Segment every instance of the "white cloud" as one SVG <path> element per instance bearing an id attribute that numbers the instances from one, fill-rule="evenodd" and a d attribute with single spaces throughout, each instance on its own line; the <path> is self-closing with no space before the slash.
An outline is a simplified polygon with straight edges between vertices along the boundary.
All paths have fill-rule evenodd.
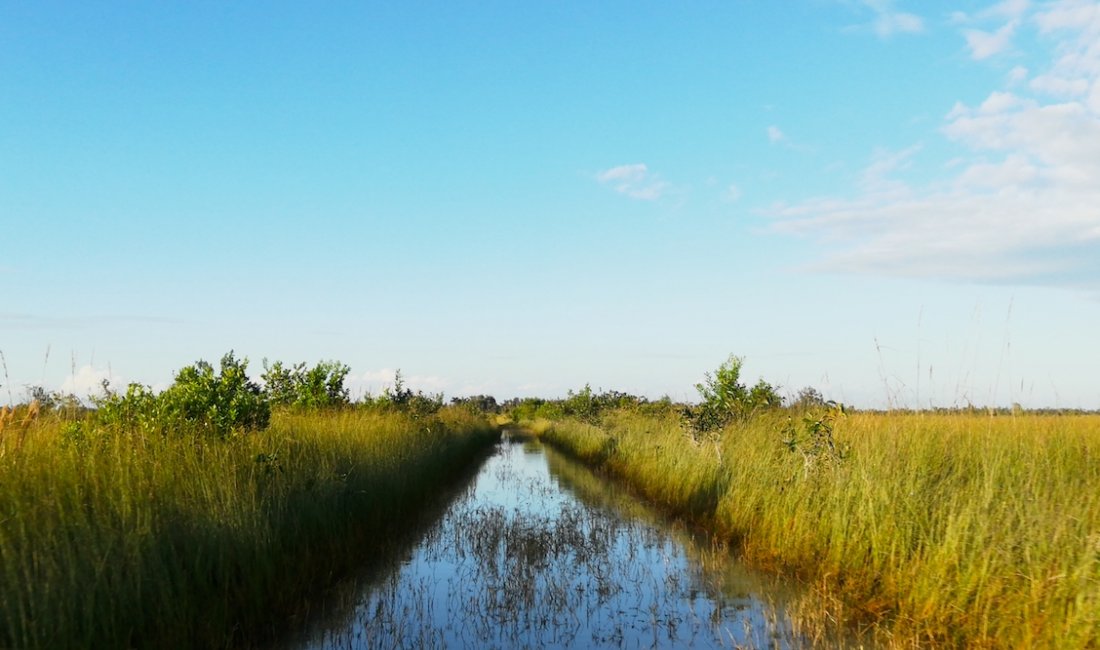
<path id="1" fill-rule="evenodd" d="M 1015 66 L 1009 71 L 1007 80 L 1010 85 L 1018 84 L 1027 79 L 1029 72 L 1027 68 L 1023 66 Z"/>
<path id="2" fill-rule="evenodd" d="M 949 23 L 959 25 L 972 25 L 976 23 L 992 23 L 999 26 L 992 29 L 969 28 L 962 31 L 973 60 L 982 60 L 1001 54 L 1010 48 L 1014 37 L 1031 7 L 1030 0 L 1004 0 L 980 11 L 973 16 L 958 12 L 953 14 Z M 1019 70 L 1014 69 L 1010 75 L 1019 76 Z"/>
<path id="3" fill-rule="evenodd" d="M 345 385 L 352 396 L 356 398 L 366 395 L 378 396 L 388 389 L 393 389 L 395 385 L 395 375 L 399 369 L 383 368 L 376 370 L 370 370 L 357 374 L 350 374 L 345 379 Z M 403 372 L 401 378 L 404 386 L 410 390 L 431 393 L 445 392 L 450 386 L 450 382 L 444 378 L 433 375 L 407 375 Z"/>
<path id="4" fill-rule="evenodd" d="M 1100 4 L 1068 0 L 1043 5 L 1031 16 L 1028 2 L 1008 2 L 997 5 L 987 14 L 1011 18 L 1055 38 L 1047 40 L 1049 59 L 1027 86 L 992 91 L 979 105 L 957 104 L 945 116 L 941 133 L 967 152 L 943 167 L 940 179 L 919 184 L 906 180 L 907 168 L 919 154 L 920 148 L 877 152 L 855 182 L 855 194 L 847 197 L 822 197 L 772 209 L 777 230 L 818 238 L 829 252 L 815 266 L 831 270 L 986 281 L 1030 282 L 1097 290 L 1100 286 L 1100 141 Z M 1029 72 L 1021 68 L 1008 75 L 1008 83 L 1023 81 Z"/>
<path id="5" fill-rule="evenodd" d="M 1055 97 L 1065 98 L 1083 96 L 1089 92 L 1089 80 L 1082 78 L 1071 79 L 1049 74 L 1045 74 L 1035 77 L 1029 84 L 1030 88 L 1036 92 Z"/>
<path id="6" fill-rule="evenodd" d="M 636 163 L 613 167 L 598 173 L 595 178 L 600 183 L 611 187 L 617 192 L 635 199 L 651 201 L 659 199 L 669 187 L 659 176 L 649 171 L 647 165 L 643 163 Z"/>
<path id="7" fill-rule="evenodd" d="M 914 14 L 904 13 L 881 14 L 877 17 L 874 23 L 874 30 L 877 35 L 884 38 L 891 36 L 896 33 L 918 33 L 922 32 L 924 28 L 922 19 Z"/>
<path id="8" fill-rule="evenodd" d="M 968 166 L 957 178 L 957 183 L 964 188 L 980 188 L 995 189 L 1013 186 L 1022 186 L 1036 181 L 1039 175 L 1039 168 L 1025 156 L 1013 153 L 998 163 L 976 162 Z"/>
<path id="9" fill-rule="evenodd" d="M 1091 112 L 1096 114 L 1100 114 L 1100 79 L 1093 81 L 1093 83 L 1091 91 L 1087 100 L 1087 104 Z"/>
<path id="10" fill-rule="evenodd" d="M 978 110 L 981 114 L 986 115 L 1001 113 L 1017 107 L 1025 103 L 1025 101 L 1016 95 L 1010 92 L 1006 92 L 994 91 L 983 101 Z M 957 104 L 955 108 L 948 114 L 948 119 L 953 119 L 966 114 L 971 111 L 965 105 Z"/>
<path id="11" fill-rule="evenodd" d="M 859 184 L 866 193 L 877 194 L 894 193 L 903 188 L 903 184 L 890 177 L 896 171 L 909 168 L 912 157 L 920 151 L 922 147 L 918 144 L 897 152 L 879 150 L 873 153 L 871 162 L 862 172 Z"/>
<path id="12" fill-rule="evenodd" d="M 1005 0 L 984 10 L 980 15 L 984 17 L 998 17 L 1011 20 L 1019 18 L 1030 8 L 1031 4 L 1030 0 Z"/>
<path id="13" fill-rule="evenodd" d="M 1011 21 L 993 32 L 988 32 L 974 29 L 966 30 L 964 34 L 967 44 L 970 49 L 972 58 L 976 60 L 986 59 L 1002 52 L 1009 47 L 1017 26 L 1017 21 Z"/>
<path id="14" fill-rule="evenodd" d="M 777 143 L 785 140 L 786 136 L 783 131 L 774 125 L 769 125 L 766 130 L 767 136 L 770 142 Z"/>
<path id="15" fill-rule="evenodd" d="M 870 24 L 855 28 L 858 32 L 868 29 L 881 38 L 887 38 L 900 33 L 916 34 L 924 31 L 924 20 L 916 14 L 896 10 L 893 0 L 862 0 L 862 4 L 875 14 Z"/>
<path id="16" fill-rule="evenodd" d="M 60 390 L 63 394 L 71 394 L 83 399 L 93 396 L 99 397 L 103 395 L 103 381 L 108 379 L 112 390 L 124 390 L 126 384 L 123 379 L 111 373 L 109 369 L 96 368 L 90 365 L 85 365 L 76 370 L 75 374 L 71 374 L 61 383 Z"/>
<path id="17" fill-rule="evenodd" d="M 731 202 L 735 202 L 742 197 L 742 190 L 735 184 L 730 184 L 726 189 L 723 195 L 724 200 Z"/>
<path id="18" fill-rule="evenodd" d="M 1036 14 L 1035 19 L 1042 32 L 1047 33 L 1060 30 L 1083 30 L 1095 33 L 1100 16 L 1100 7 L 1097 3 L 1086 0 L 1062 0 L 1046 4 L 1041 12 Z"/>
<path id="19" fill-rule="evenodd" d="M 624 181 L 628 182 L 636 180 L 645 176 L 648 172 L 647 166 L 641 163 L 624 165 L 611 168 L 598 174 L 598 180 L 603 183 Z"/>
<path id="20" fill-rule="evenodd" d="M 971 20 L 970 16 L 966 13 L 961 11 L 952 11 L 949 15 L 947 20 L 948 24 L 955 25 L 969 23 Z"/>

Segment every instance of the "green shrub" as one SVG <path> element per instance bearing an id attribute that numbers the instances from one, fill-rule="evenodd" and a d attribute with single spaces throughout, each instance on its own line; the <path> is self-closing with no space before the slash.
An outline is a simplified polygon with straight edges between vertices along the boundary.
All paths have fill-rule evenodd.
<path id="1" fill-rule="evenodd" d="M 598 396 L 594 395 L 590 385 L 586 384 L 580 391 L 568 391 L 567 398 L 562 405 L 564 413 L 588 423 L 593 424 L 597 422 L 600 414 L 600 405 Z"/>
<path id="2" fill-rule="evenodd" d="M 201 360 L 179 371 L 173 384 L 157 398 L 164 418 L 169 422 L 225 438 L 234 431 L 264 429 L 270 423 L 270 404 L 258 385 L 247 377 L 247 360 L 237 360 L 231 351 L 220 360 L 220 372 L 216 373 L 210 364 Z"/>
<path id="3" fill-rule="evenodd" d="M 304 362 L 287 368 L 280 360 L 270 365 L 264 359 L 264 373 L 260 376 L 264 383 L 264 391 L 272 404 L 290 406 L 309 410 L 344 406 L 349 403 L 349 391 L 344 387 L 344 382 L 351 368 L 336 361 L 322 361 L 312 368 L 308 368 Z"/>
<path id="4" fill-rule="evenodd" d="M 393 387 L 386 387 L 381 395 L 376 398 L 368 398 L 363 402 L 363 406 L 369 409 L 375 409 L 386 412 L 399 412 L 409 414 L 415 419 L 425 418 L 433 415 L 440 411 L 444 402 L 442 393 L 425 393 L 419 390 L 415 392 L 406 386 L 400 370 L 396 370 Z"/>
<path id="5" fill-rule="evenodd" d="M 704 382 L 695 386 L 702 400 L 697 406 L 685 408 L 683 418 L 686 425 L 694 431 L 702 433 L 719 430 L 734 421 L 746 419 L 759 410 L 763 409 L 776 408 L 782 405 L 782 399 L 776 387 L 761 379 L 751 389 L 739 380 L 744 359 L 732 355 L 713 373 L 706 373 Z"/>
<path id="6" fill-rule="evenodd" d="M 75 438 L 82 438 L 92 432 L 122 432 L 145 435 L 156 433 L 164 435 L 190 433 L 225 438 L 238 431 L 262 430 L 268 426 L 270 419 L 270 405 L 266 396 L 247 376 L 247 360 L 237 360 L 231 351 L 221 359 L 219 372 L 208 363 L 201 360 L 180 370 L 169 388 L 157 396 L 148 386 L 130 384 L 124 394 L 109 391 L 105 397 L 96 400 L 97 409 L 88 420 L 70 427 L 68 432 Z"/>
<path id="7" fill-rule="evenodd" d="M 501 409 L 495 397 L 488 395 L 476 395 L 465 397 L 451 397 L 451 405 L 463 408 L 472 413 L 477 414 L 499 413 Z"/>
<path id="8" fill-rule="evenodd" d="M 135 383 L 130 383 L 125 393 L 112 392 L 105 384 L 106 396 L 95 400 L 96 409 L 92 421 L 93 428 L 144 434 L 159 432 L 163 430 L 164 424 L 161 412 L 161 402 L 149 387 Z M 83 427 L 84 423 L 78 423 L 73 429 L 74 433 Z"/>

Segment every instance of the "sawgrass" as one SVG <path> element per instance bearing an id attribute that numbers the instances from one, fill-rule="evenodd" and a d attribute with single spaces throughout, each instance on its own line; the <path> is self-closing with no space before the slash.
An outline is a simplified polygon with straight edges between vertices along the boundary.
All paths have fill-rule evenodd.
<path id="1" fill-rule="evenodd" d="M 622 411 L 606 415 L 598 427 L 573 420 L 557 422 L 542 439 L 617 476 L 643 495 L 735 542 L 748 559 L 796 574 L 817 587 L 803 614 L 821 624 L 834 617 L 867 630 L 879 642 L 894 646 L 921 645 L 987 647 L 1093 648 L 1100 645 L 1100 416 L 1090 415 L 856 414 L 838 419 L 832 435 L 845 456 L 815 454 L 806 446 L 789 449 L 790 424 L 786 412 L 765 414 L 698 440 L 684 431 L 675 416 L 662 417 Z"/>
<path id="2" fill-rule="evenodd" d="M 435 417 L 414 419 L 404 414 L 348 410 L 326 414 L 276 414 L 270 429 L 219 440 L 190 435 L 140 436 L 121 433 L 74 437 L 58 420 L 42 417 L 15 436 L 0 438 L 0 647 L 39 648 L 162 647 L 234 647 L 263 645 L 335 579 L 379 554 L 420 505 L 482 454 L 499 434 L 484 418 L 455 409 L 444 409 Z"/>

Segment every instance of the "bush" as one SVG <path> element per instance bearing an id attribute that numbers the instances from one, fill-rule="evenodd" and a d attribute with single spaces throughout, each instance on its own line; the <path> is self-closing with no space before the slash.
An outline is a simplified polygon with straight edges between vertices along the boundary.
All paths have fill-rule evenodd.
<path id="1" fill-rule="evenodd" d="M 463 408 L 474 414 L 480 414 L 499 413 L 501 409 L 494 396 L 484 395 L 476 395 L 465 397 L 451 397 L 451 405 Z"/>
<path id="2" fill-rule="evenodd" d="M 97 410 L 89 422 L 76 424 L 70 433 L 83 435 L 89 429 L 146 434 L 194 433 L 225 438 L 235 432 L 264 429 L 270 422 L 270 406 L 266 396 L 247 376 L 247 360 L 237 360 L 231 352 L 222 357 L 218 373 L 209 363 L 201 360 L 179 371 L 172 385 L 160 395 L 155 395 L 149 387 L 130 383 L 125 394 L 110 392 L 104 397 L 96 400 Z"/>
<path id="3" fill-rule="evenodd" d="M 751 389 L 741 382 L 740 375 L 743 363 L 743 358 L 732 355 L 713 374 L 706 373 L 704 382 L 695 386 L 702 400 L 697 406 L 685 408 L 683 415 L 685 424 L 697 432 L 708 432 L 721 429 L 733 421 L 746 419 L 759 410 L 782 406 L 782 399 L 776 387 L 761 379 Z"/>
<path id="4" fill-rule="evenodd" d="M 368 398 L 363 403 L 365 407 L 391 412 L 395 411 L 408 414 L 415 419 L 425 418 L 435 414 L 443 407 L 443 393 L 425 393 L 419 390 L 414 392 L 406 386 L 400 370 L 396 370 L 393 387 L 386 387 L 380 396 L 372 399 Z"/>
<path id="5" fill-rule="evenodd" d="M 551 420 L 561 419 L 565 414 L 559 402 L 536 398 L 515 398 L 505 403 L 505 407 L 514 421 L 518 422 L 535 420 L 539 418 Z"/>
<path id="6" fill-rule="evenodd" d="M 594 395 L 590 385 L 586 384 L 578 393 L 571 390 L 567 392 L 567 398 L 562 405 L 564 413 L 588 423 L 593 424 L 597 422 L 600 414 L 600 404 L 598 396 Z"/>
<path id="7" fill-rule="evenodd" d="M 106 397 L 94 399 L 96 407 L 92 424 L 94 428 L 145 434 L 157 432 L 161 432 L 164 425 L 161 413 L 161 405 L 157 396 L 146 386 L 132 382 L 123 394 L 111 391 L 105 383 Z M 82 430 L 83 426 L 79 423 L 71 429 L 75 432 Z"/>
<path id="8" fill-rule="evenodd" d="M 814 409 L 818 409 L 827 405 L 826 401 L 820 392 L 814 387 L 807 386 L 800 390 L 793 400 L 790 405 L 793 410 L 802 411 Z"/>
<path id="9" fill-rule="evenodd" d="M 169 422 L 190 425 L 200 432 L 225 437 L 237 430 L 266 429 L 270 420 L 270 404 L 258 385 L 250 380 L 246 374 L 247 360 L 237 360 L 231 352 L 221 358 L 219 374 L 208 362 L 200 361 L 182 369 L 176 376 L 174 383 L 158 397 L 162 412 Z"/>
<path id="10" fill-rule="evenodd" d="M 349 366 L 333 361 L 322 361 L 311 369 L 303 362 L 290 367 L 285 367 L 280 360 L 269 366 L 265 358 L 263 363 L 265 372 L 260 376 L 264 383 L 264 390 L 271 404 L 290 406 L 307 410 L 346 406 L 349 402 L 349 391 L 344 387 L 344 382 L 350 370 Z"/>

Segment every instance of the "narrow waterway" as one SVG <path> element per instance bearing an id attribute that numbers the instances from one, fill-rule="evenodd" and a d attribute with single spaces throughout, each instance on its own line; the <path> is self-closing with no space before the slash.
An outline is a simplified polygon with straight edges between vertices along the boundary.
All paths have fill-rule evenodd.
<path id="1" fill-rule="evenodd" d="M 584 648 L 717 647 L 788 648 L 805 646 L 784 614 L 784 603 L 793 595 L 772 578 L 749 571 L 726 552 L 696 538 L 690 530 L 674 524 L 609 481 L 536 441 L 518 439 L 506 434 L 496 451 L 422 538 L 401 552 L 391 568 L 345 597 L 345 605 L 314 624 L 297 648 L 313 650 L 396 648 Z"/>

